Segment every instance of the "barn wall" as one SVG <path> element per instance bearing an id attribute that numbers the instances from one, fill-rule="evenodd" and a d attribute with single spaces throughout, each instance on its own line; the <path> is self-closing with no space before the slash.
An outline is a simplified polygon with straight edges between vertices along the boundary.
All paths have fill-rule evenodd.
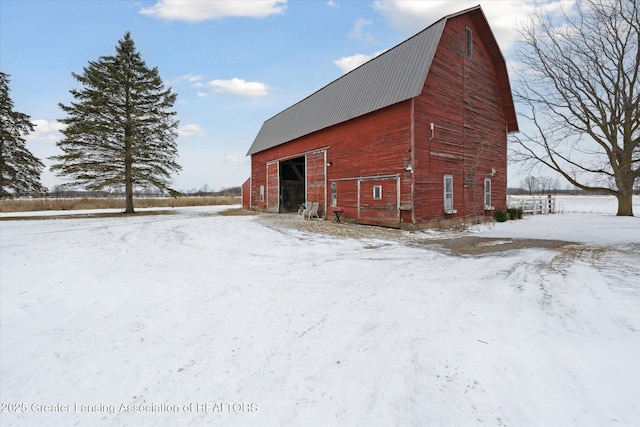
<path id="1" fill-rule="evenodd" d="M 359 217 L 361 223 L 373 225 L 400 226 L 400 217 L 398 195 L 398 177 L 389 177 L 385 178 L 372 178 L 359 180 Z M 378 187 L 378 199 L 375 198 L 376 193 L 374 187 Z"/>
<path id="2" fill-rule="evenodd" d="M 251 208 L 266 209 L 266 200 L 262 201 L 260 199 L 260 186 L 266 186 L 266 162 L 255 155 L 251 155 L 251 169 L 250 188 Z"/>
<path id="3" fill-rule="evenodd" d="M 279 203 L 280 195 L 279 186 L 280 182 L 279 177 L 279 166 L 278 162 L 272 162 L 267 164 L 267 179 L 266 192 L 267 210 L 271 212 L 279 212 Z"/>
<path id="4" fill-rule="evenodd" d="M 344 218 L 358 219 L 358 179 L 383 175 L 398 175 L 399 182 L 384 182 L 383 194 L 390 196 L 379 200 L 367 202 L 369 207 L 366 211 L 374 218 L 389 218 L 389 225 L 398 226 L 398 203 L 411 204 L 411 173 L 405 170 L 410 161 L 411 113 L 411 101 L 405 101 L 369 114 L 252 155 L 252 206 L 267 208 L 267 204 L 259 202 L 259 185 L 266 185 L 267 169 L 266 164 L 275 160 L 307 155 L 307 200 L 321 202 L 321 215 L 333 215 L 330 203 L 330 182 L 337 182 L 338 196 L 338 206 L 345 208 Z M 396 194 L 393 205 L 389 206 L 392 194 Z M 401 196 L 398 202 L 398 184 Z M 390 184 L 394 188 L 386 190 Z"/>
<path id="5" fill-rule="evenodd" d="M 306 161 L 306 201 L 320 201 L 320 215 L 332 216 L 331 184 L 337 187 L 337 205 L 345 210 L 342 218 L 393 226 L 409 223 L 426 225 L 443 221 L 466 221 L 478 217 L 490 217 L 493 211 L 484 207 L 484 179 L 490 177 L 492 186 L 491 207 L 504 209 L 506 204 L 507 143 L 506 122 L 495 66 L 470 13 L 448 20 L 421 94 L 414 99 L 402 102 L 252 155 L 251 206 L 273 210 L 278 201 L 271 196 L 277 193 L 277 172 L 272 168 L 278 161 L 305 155 Z M 453 176 L 453 212 L 444 213 L 444 174 Z M 473 31 L 473 57 L 466 57 L 465 30 L 468 26 Z M 373 185 L 381 185 L 383 196 L 380 200 L 372 199 Z M 268 200 L 259 202 L 260 186 L 267 187 Z M 430 122 L 434 124 L 434 134 L 431 140 Z M 375 184 L 375 178 L 386 177 Z M 413 172 L 406 169 L 411 165 Z"/>
<path id="6" fill-rule="evenodd" d="M 313 152 L 306 155 L 306 179 L 307 183 L 306 190 L 306 199 L 309 201 L 316 201 L 320 203 L 318 212 L 321 216 L 325 214 L 327 208 L 326 201 L 326 181 L 325 177 L 326 163 L 325 156 L 327 152 L 323 150 L 321 151 Z"/>
<path id="7" fill-rule="evenodd" d="M 250 184 L 251 179 L 249 178 L 242 184 L 241 191 L 242 206 L 245 210 L 250 208 L 250 206 L 251 182 Z"/>
<path id="8" fill-rule="evenodd" d="M 414 100 L 415 132 L 415 184 L 414 217 L 417 222 L 428 222 L 448 218 L 453 220 L 477 216 L 488 216 L 493 213 L 484 206 L 484 178 L 492 178 L 492 207 L 504 209 L 506 202 L 506 122 L 501 104 L 495 68 L 469 14 L 448 20 L 421 95 Z M 454 208 L 456 213 L 444 214 L 444 199 L 443 178 L 444 174 L 452 174 L 454 184 Z M 473 36 L 473 50 L 471 59 L 466 56 L 465 27 L 471 28 Z M 430 141 L 430 123 L 434 123 L 434 138 Z"/>

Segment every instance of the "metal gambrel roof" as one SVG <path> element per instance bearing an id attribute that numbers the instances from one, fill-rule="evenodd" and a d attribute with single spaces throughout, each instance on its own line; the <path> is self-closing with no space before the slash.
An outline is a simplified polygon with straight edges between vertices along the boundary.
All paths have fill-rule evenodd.
<path id="1" fill-rule="evenodd" d="M 346 74 L 304 99 L 265 121 L 249 150 L 247 155 L 257 153 L 306 135 L 349 120 L 411 98 L 418 96 L 421 92 L 447 20 L 465 13 L 481 10 L 480 5 L 445 17 L 424 30 Z"/>
<path id="2" fill-rule="evenodd" d="M 264 122 L 247 155 L 257 153 L 308 134 L 349 120 L 416 96 L 420 94 L 446 22 L 444 18 L 426 29 L 344 75 L 311 95 Z"/>

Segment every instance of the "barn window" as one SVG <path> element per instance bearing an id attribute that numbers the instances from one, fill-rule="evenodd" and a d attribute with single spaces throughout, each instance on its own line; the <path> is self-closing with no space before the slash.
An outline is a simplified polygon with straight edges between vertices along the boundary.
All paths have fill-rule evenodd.
<path id="1" fill-rule="evenodd" d="M 466 55 L 469 58 L 473 57 L 472 56 L 472 31 L 467 26 L 465 29 Z"/>
<path id="2" fill-rule="evenodd" d="M 375 185 L 373 188 L 373 199 L 376 200 L 382 200 L 382 186 L 380 185 Z"/>
<path id="3" fill-rule="evenodd" d="M 444 175 L 444 207 L 445 213 L 455 213 L 453 206 L 453 175 Z"/>
<path id="4" fill-rule="evenodd" d="M 260 202 L 264 202 L 265 198 L 265 189 L 264 185 L 261 185 L 259 189 L 259 196 Z"/>
<path id="5" fill-rule="evenodd" d="M 332 182 L 331 185 L 331 206 L 337 206 L 337 184 L 336 182 Z"/>
<path id="6" fill-rule="evenodd" d="M 485 178 L 484 181 L 484 200 L 485 210 L 490 210 L 492 209 L 491 200 L 491 179 L 489 178 Z"/>

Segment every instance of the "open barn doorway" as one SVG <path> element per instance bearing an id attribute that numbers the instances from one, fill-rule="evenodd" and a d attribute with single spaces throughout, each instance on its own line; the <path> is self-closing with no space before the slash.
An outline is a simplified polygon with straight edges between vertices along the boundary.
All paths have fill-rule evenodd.
<path id="1" fill-rule="evenodd" d="M 296 158 L 280 162 L 280 207 L 279 212 L 297 212 L 299 205 L 305 202 L 305 156 Z"/>

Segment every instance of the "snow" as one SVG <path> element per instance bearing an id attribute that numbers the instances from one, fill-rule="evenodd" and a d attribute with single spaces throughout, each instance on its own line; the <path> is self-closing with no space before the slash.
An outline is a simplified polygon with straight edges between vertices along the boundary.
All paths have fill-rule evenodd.
<path id="1" fill-rule="evenodd" d="M 511 221 L 501 224 L 493 229 L 487 226 L 479 227 L 485 237 L 502 237 L 562 240 L 572 242 L 596 244 L 611 244 L 640 243 L 640 237 L 638 230 L 640 219 L 636 217 L 615 217 L 617 206 L 616 198 L 612 196 L 556 196 L 556 207 L 561 214 L 551 215 L 535 215 L 525 217 L 525 222 L 517 221 Z M 634 196 L 633 201 L 634 212 L 640 215 L 640 196 Z"/>
<path id="2" fill-rule="evenodd" d="M 319 426 L 407 425 L 632 426 L 640 419 L 640 262 L 640 218 L 615 218 L 615 205 L 604 208 L 602 199 L 565 199 L 562 214 L 527 217 L 523 220 L 473 227 L 473 236 L 505 239 L 526 237 L 576 242 L 557 250 L 536 248 L 474 256 L 456 256 L 428 246 L 407 245 L 400 240 L 340 238 L 274 227 L 261 216 L 218 216 L 223 207 L 179 208 L 166 215 L 0 221 L 0 393 L 2 426 L 140 425 Z M 438 233 L 424 231 L 418 238 L 430 239 Z"/>

